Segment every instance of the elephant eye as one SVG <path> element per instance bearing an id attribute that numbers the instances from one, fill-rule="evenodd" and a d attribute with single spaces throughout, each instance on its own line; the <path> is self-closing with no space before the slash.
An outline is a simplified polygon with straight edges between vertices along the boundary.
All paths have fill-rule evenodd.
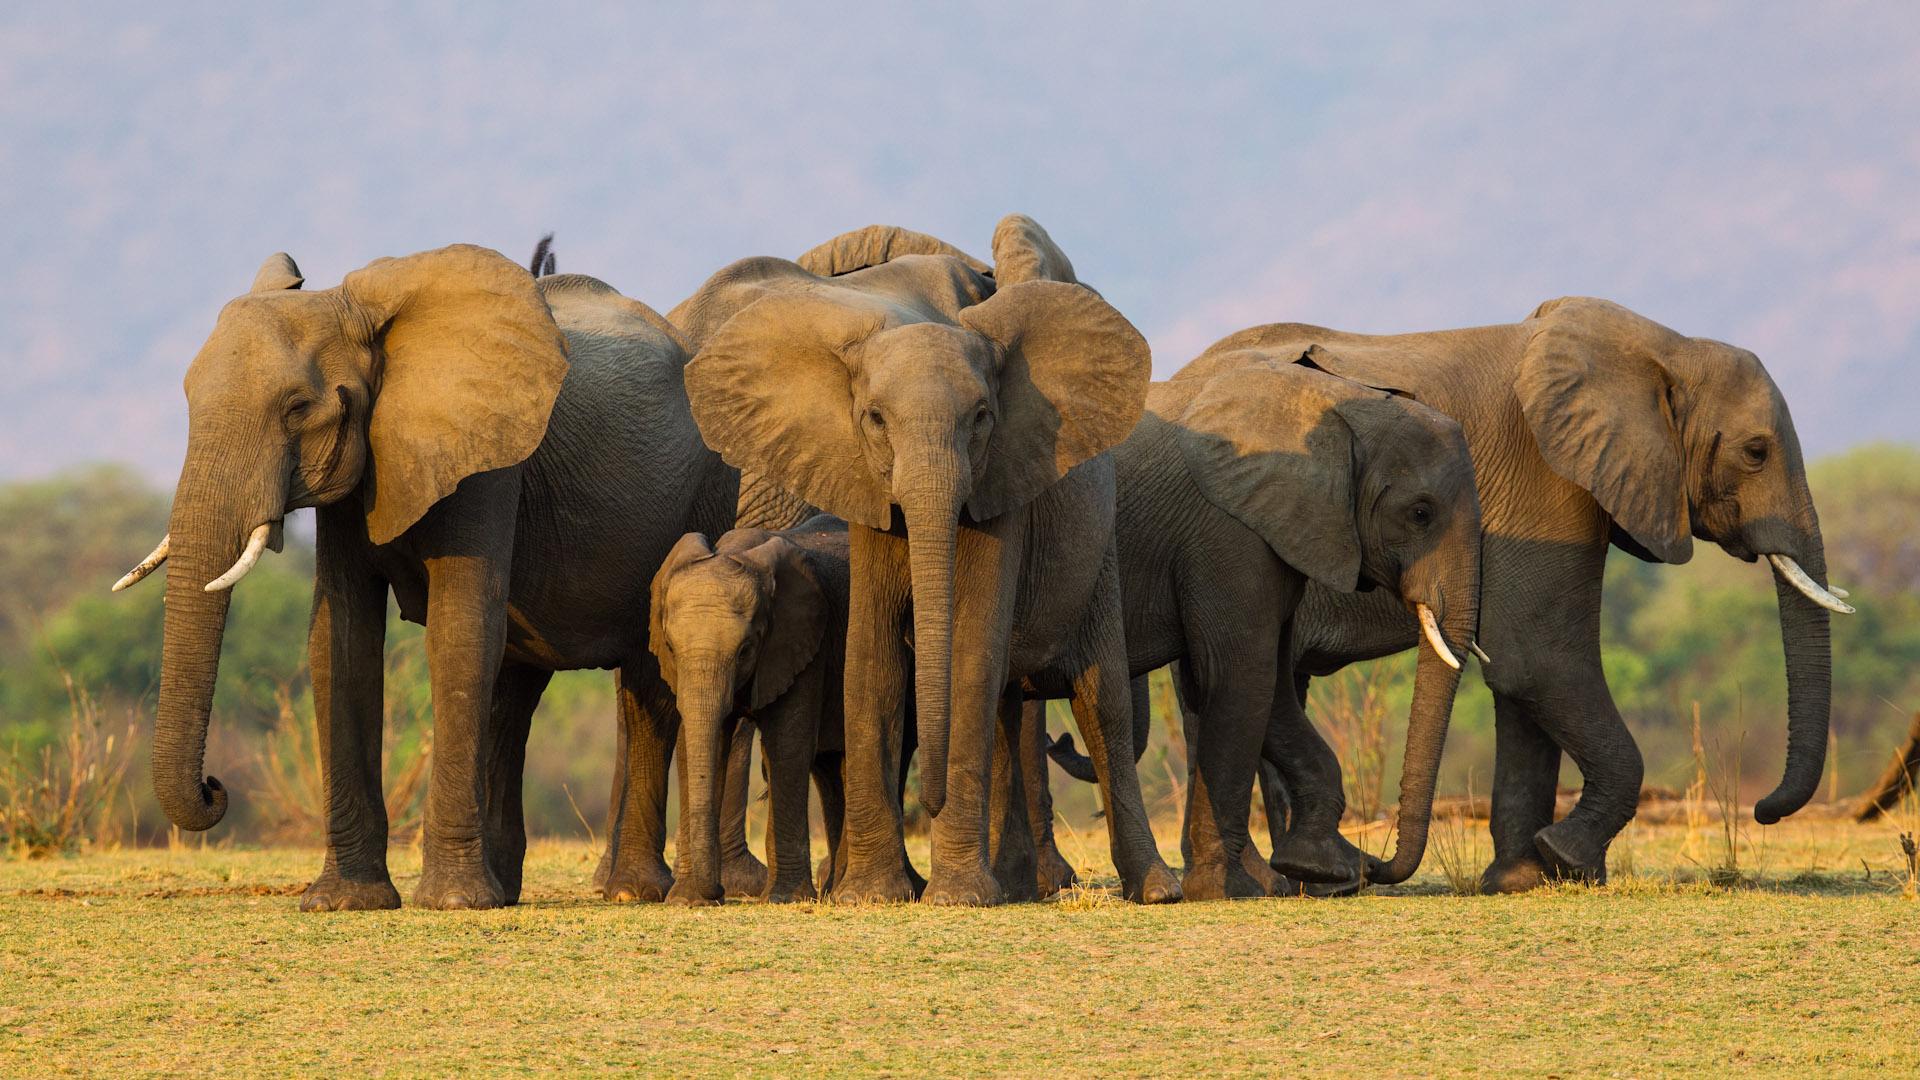
<path id="1" fill-rule="evenodd" d="M 872 407 L 867 410 L 867 420 L 874 428 L 884 430 L 885 426 L 885 421 L 883 416 L 877 407 Z"/>
<path id="2" fill-rule="evenodd" d="M 297 422 L 303 419 L 312 408 L 312 402 L 305 398 L 296 398 L 288 403 L 285 412 L 286 419 L 290 422 Z"/>
<path id="3" fill-rule="evenodd" d="M 1432 519 L 1432 510 L 1426 503 L 1417 503 L 1410 509 L 1410 516 L 1415 525 L 1423 528 L 1429 525 Z"/>
<path id="4" fill-rule="evenodd" d="M 1768 459 L 1769 449 L 1767 442 L 1763 439 L 1758 438 L 1748 442 L 1743 448 L 1743 456 L 1747 464 L 1755 469 L 1764 465 Z"/>
<path id="5" fill-rule="evenodd" d="M 989 408 L 983 403 L 977 406 L 974 418 L 974 423 L 976 427 L 983 426 L 991 419 L 991 414 Z"/>

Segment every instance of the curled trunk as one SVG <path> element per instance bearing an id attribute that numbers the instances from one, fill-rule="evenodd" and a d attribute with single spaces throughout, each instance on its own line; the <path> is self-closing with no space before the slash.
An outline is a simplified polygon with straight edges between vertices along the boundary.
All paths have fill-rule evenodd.
<path id="1" fill-rule="evenodd" d="M 1396 884 L 1411 878 L 1424 856 L 1441 758 L 1461 672 L 1443 661 L 1431 648 L 1423 645 L 1419 652 L 1414 693 L 1409 718 L 1400 789 L 1396 845 L 1391 858 L 1369 868 L 1368 879 L 1377 884 Z M 1456 642 L 1470 640 L 1470 635 L 1454 630 L 1447 635 Z"/>
<path id="2" fill-rule="evenodd" d="M 170 822 L 183 829 L 202 832 L 223 820 L 229 797 L 217 778 L 204 775 L 206 741 L 230 592 L 204 592 L 204 586 L 228 568 L 237 557 L 250 526 L 211 509 L 210 500 L 183 482 L 170 519 L 172 550 L 166 586 L 162 670 L 153 744 L 153 780 L 156 799 Z"/>
<path id="3" fill-rule="evenodd" d="M 1773 824 L 1804 806 L 1816 793 L 1824 767 L 1828 740 L 1831 697 L 1830 613 L 1776 574 L 1775 578 L 1788 686 L 1787 754 L 1781 782 L 1774 791 L 1755 803 L 1754 816 L 1760 824 Z M 1816 582 L 1826 585 L 1827 575 L 1823 544 L 1816 524 L 1799 563 Z"/>

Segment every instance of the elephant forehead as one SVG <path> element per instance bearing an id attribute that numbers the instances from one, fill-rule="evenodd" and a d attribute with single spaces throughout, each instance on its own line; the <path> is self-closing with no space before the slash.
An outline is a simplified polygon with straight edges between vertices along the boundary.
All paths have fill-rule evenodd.
<path id="1" fill-rule="evenodd" d="M 322 295 L 287 292 L 239 297 L 224 307 L 211 334 L 190 365 L 187 378 L 188 388 L 210 379 L 231 380 L 237 370 L 297 374 L 328 347 L 345 347 L 339 310 Z"/>
<path id="2" fill-rule="evenodd" d="M 886 329 L 869 340 L 855 365 L 868 392 L 877 395 L 916 389 L 929 390 L 944 386 L 961 386 L 973 391 L 984 387 L 998 357 L 994 345 L 980 335 L 958 327 L 937 323 L 915 323 Z"/>
<path id="3" fill-rule="evenodd" d="M 686 566 L 669 580 L 666 595 L 669 605 L 675 611 L 724 611 L 743 616 L 751 614 L 756 607 L 759 595 L 759 582 L 751 572 L 732 560 L 724 557 L 710 557 Z"/>

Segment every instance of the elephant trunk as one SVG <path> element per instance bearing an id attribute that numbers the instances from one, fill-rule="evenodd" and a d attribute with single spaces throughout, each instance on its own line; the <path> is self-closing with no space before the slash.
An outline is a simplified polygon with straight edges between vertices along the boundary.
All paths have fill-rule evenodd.
<path id="1" fill-rule="evenodd" d="M 960 501 L 956 494 L 957 468 L 952 476 L 913 486 L 916 493 L 900 500 L 908 534 L 913 617 L 916 727 L 922 762 L 922 802 L 930 816 L 937 816 L 944 807 L 947 789 L 950 725 L 955 555 Z"/>
<path id="2" fill-rule="evenodd" d="M 1478 516 L 1473 514 L 1440 549 L 1423 560 L 1409 580 L 1422 584 L 1407 593 L 1416 603 L 1428 632 L 1419 652 L 1402 769 L 1395 849 L 1389 860 L 1368 866 L 1368 879 L 1375 884 L 1397 884 L 1410 878 L 1420 865 L 1427 842 L 1443 749 L 1461 674 L 1460 659 L 1477 647 L 1480 547 Z M 1437 619 L 1433 607 L 1441 609 Z"/>
<path id="3" fill-rule="evenodd" d="M 217 778 L 204 775 L 205 751 L 230 591 L 205 592 L 205 586 L 233 564 L 254 524 L 219 506 L 208 487 L 183 477 L 170 518 L 171 554 L 166 586 L 162 668 L 154 736 L 152 769 L 156 799 L 170 822 L 183 829 L 202 832 L 221 822 L 228 805 L 228 794 Z"/>
<path id="4" fill-rule="evenodd" d="M 721 859 L 719 837 L 720 783 L 724 770 L 724 737 L 731 712 L 731 683 L 726 672 L 682 668 L 680 682 L 688 691 L 676 695 L 683 718 L 682 734 L 685 750 L 686 823 L 683 830 L 688 846 L 677 875 L 681 887 L 694 901 L 718 901 L 723 895 L 720 874 Z"/>
<path id="5" fill-rule="evenodd" d="M 1824 767 L 1828 740 L 1831 698 L 1830 612 L 1776 571 L 1775 580 L 1788 686 L 1787 754 L 1781 782 L 1775 790 L 1754 804 L 1754 817 L 1759 823 L 1770 825 L 1797 811 L 1815 795 Z M 1803 571 L 1823 587 L 1827 580 L 1823 541 L 1816 519 L 1810 522 L 1796 559 Z M 1806 514 L 1812 517 L 1810 498 Z"/>

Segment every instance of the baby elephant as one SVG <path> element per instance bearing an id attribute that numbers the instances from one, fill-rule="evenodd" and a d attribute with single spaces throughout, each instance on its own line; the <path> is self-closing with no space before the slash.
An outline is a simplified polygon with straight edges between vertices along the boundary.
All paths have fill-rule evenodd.
<path id="1" fill-rule="evenodd" d="M 676 544 L 652 581 L 650 644 L 681 713 L 680 768 L 685 791 L 679 862 L 668 902 L 695 905 L 718 903 L 722 897 L 718 820 L 728 734 L 743 715 L 759 729 L 768 770 L 771 805 L 766 835 L 767 901 L 797 901 L 816 897 L 810 870 L 808 773 L 818 779 L 832 851 L 839 848 L 842 807 L 839 760 L 842 755 L 842 674 L 847 615 L 848 543 L 845 523 L 823 514 L 787 531 L 740 529 L 727 532 L 712 547 L 702 533 L 688 533 Z"/>

